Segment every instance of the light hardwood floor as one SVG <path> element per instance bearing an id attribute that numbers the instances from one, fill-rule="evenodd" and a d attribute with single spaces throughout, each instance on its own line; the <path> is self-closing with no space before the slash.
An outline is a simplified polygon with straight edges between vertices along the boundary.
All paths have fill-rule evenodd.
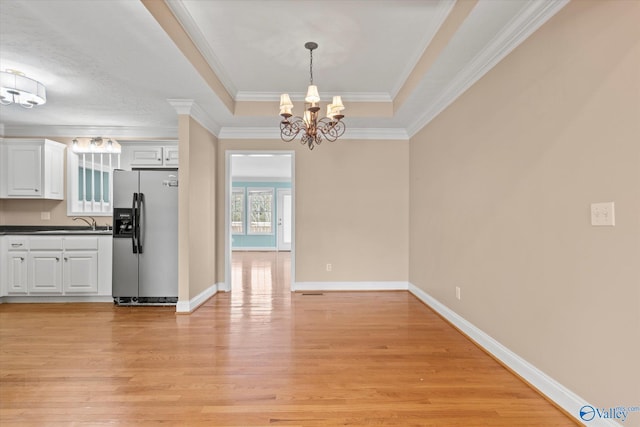
<path id="1" fill-rule="evenodd" d="M 233 262 L 235 285 L 232 293 L 219 293 L 191 315 L 175 315 L 175 308 L 117 307 L 107 304 L 0 304 L 0 422 L 1 426 L 146 425 L 216 426 L 330 426 L 346 425 L 435 426 L 575 426 L 571 420 L 407 292 L 337 292 L 318 295 L 290 294 L 288 281 L 289 255 L 280 253 L 235 253 Z"/>

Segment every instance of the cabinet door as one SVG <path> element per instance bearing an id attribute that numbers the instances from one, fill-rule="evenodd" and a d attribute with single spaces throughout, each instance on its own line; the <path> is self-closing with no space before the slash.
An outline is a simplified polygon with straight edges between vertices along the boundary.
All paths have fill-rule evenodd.
<path id="1" fill-rule="evenodd" d="M 8 174 L 7 181 L 7 196 L 15 196 L 42 197 L 42 153 L 41 146 L 27 145 L 22 146 L 17 144 L 7 146 L 7 169 Z"/>
<path id="2" fill-rule="evenodd" d="M 44 171 L 45 175 L 44 180 L 44 198 L 62 200 L 64 199 L 64 147 L 53 146 L 45 146 L 44 157 Z"/>
<path id="3" fill-rule="evenodd" d="M 8 294 L 26 294 L 28 290 L 27 283 L 27 264 L 28 252 L 24 251 L 9 251 L 6 255 L 7 277 L 6 275 L 7 285 L 6 289 Z"/>
<path id="4" fill-rule="evenodd" d="M 134 167 L 139 166 L 153 166 L 155 167 L 162 166 L 163 162 L 163 156 L 162 147 L 152 146 L 147 147 L 130 147 L 130 165 Z"/>
<path id="5" fill-rule="evenodd" d="M 30 293 L 50 293 L 62 294 L 62 251 L 30 251 L 28 259 L 28 289 Z"/>
<path id="6" fill-rule="evenodd" d="M 64 262 L 63 273 L 64 289 L 65 293 L 96 293 L 98 290 L 98 258 L 97 251 L 68 251 L 64 253 Z"/>
<path id="7" fill-rule="evenodd" d="M 178 166 L 179 162 L 178 161 L 178 147 L 164 147 L 164 165 L 167 166 Z"/>

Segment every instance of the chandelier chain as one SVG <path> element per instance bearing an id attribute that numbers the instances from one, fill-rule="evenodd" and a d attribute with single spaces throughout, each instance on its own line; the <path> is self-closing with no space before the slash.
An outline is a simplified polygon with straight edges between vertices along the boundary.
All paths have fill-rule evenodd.
<path id="1" fill-rule="evenodd" d="M 309 49 L 310 53 L 310 84 L 313 85 L 313 49 Z"/>

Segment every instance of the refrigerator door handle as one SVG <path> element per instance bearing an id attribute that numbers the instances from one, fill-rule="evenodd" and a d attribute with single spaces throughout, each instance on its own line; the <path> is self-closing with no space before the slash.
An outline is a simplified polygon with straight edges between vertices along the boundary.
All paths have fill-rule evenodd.
<path id="1" fill-rule="evenodd" d="M 132 234 L 131 232 L 132 238 L 132 252 L 137 253 L 138 246 L 137 237 L 137 230 L 138 226 L 137 221 L 137 207 L 138 193 L 133 193 L 132 202 Z"/>
<path id="2" fill-rule="evenodd" d="M 139 213 L 138 224 L 138 253 L 143 253 L 144 229 L 144 224 L 143 220 L 145 212 L 145 206 L 144 193 L 139 193 L 138 196 Z"/>

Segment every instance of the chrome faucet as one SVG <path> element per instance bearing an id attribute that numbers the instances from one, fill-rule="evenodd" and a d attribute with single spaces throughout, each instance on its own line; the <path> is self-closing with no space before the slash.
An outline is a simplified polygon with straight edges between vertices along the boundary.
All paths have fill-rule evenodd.
<path id="1" fill-rule="evenodd" d="M 74 221 L 79 220 L 83 221 L 84 222 L 88 225 L 95 231 L 96 229 L 96 221 L 93 217 L 89 217 L 91 220 L 91 222 L 86 219 L 87 218 L 79 217 L 74 217 L 73 219 Z"/>

